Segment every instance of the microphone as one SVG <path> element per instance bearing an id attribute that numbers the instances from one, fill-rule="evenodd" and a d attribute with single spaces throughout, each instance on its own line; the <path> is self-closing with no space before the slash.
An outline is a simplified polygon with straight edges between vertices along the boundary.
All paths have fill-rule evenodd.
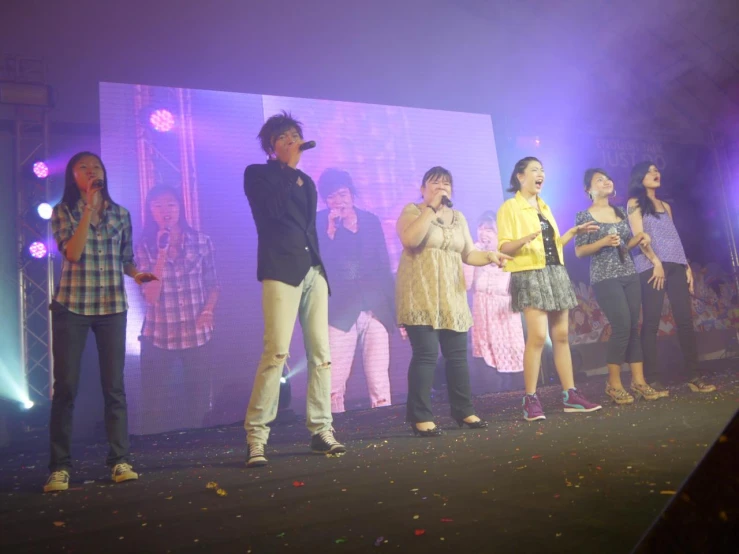
<path id="1" fill-rule="evenodd" d="M 98 188 L 104 188 L 105 184 L 104 180 L 102 179 L 98 179 L 93 182 L 92 186 Z"/>
<path id="2" fill-rule="evenodd" d="M 623 264 L 625 261 L 625 256 L 624 249 L 622 246 L 618 246 L 620 247 L 617 247 L 617 251 L 620 262 L 621 263 Z"/>
<path id="3" fill-rule="evenodd" d="M 169 244 L 170 234 L 170 233 L 169 229 L 168 229 L 161 233 L 158 239 L 158 248 L 161 250 L 167 249 Z"/>
<path id="4" fill-rule="evenodd" d="M 443 196 L 441 200 L 441 203 L 445 205 L 446 207 L 451 208 L 453 207 L 453 203 L 450 198 L 446 197 L 448 196 Z"/>
<path id="5" fill-rule="evenodd" d="M 316 142 L 314 141 L 309 141 L 302 143 L 299 148 L 300 152 L 305 151 L 316 147 Z"/>
<path id="6" fill-rule="evenodd" d="M 622 264 L 625 262 L 625 254 L 624 250 L 623 245 L 613 247 L 616 249 L 619 259 Z M 615 235 L 618 236 L 618 233 L 615 227 L 611 227 L 609 230 L 611 235 Z"/>

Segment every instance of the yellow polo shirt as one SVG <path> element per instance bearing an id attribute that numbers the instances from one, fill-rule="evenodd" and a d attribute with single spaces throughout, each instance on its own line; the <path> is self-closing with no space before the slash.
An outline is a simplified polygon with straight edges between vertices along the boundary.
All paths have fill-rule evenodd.
<path id="1" fill-rule="evenodd" d="M 541 224 L 538 217 L 537 210 L 525 200 L 519 191 L 514 198 L 507 200 L 498 211 L 497 216 L 498 238 L 498 250 L 505 244 L 519 239 L 541 230 Z M 546 261 L 544 243 L 541 233 L 537 238 L 522 247 L 504 267 L 505 271 L 514 272 L 541 269 L 546 266 Z M 560 263 L 564 263 L 563 249 L 561 238 L 557 224 L 549 207 L 539 196 L 538 203 L 542 214 L 553 227 Z"/>

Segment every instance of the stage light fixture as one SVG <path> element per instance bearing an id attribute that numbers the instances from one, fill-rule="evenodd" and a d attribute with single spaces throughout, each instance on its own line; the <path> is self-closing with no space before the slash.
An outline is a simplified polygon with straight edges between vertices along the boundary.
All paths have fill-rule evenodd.
<path id="1" fill-rule="evenodd" d="M 38 214 L 42 219 L 47 220 L 51 219 L 53 210 L 52 206 L 45 202 L 38 205 L 37 210 Z"/>
<path id="2" fill-rule="evenodd" d="M 292 398 L 289 369 L 286 364 L 286 372 L 280 379 L 280 384 L 278 400 L 277 413 L 274 423 L 275 425 L 292 424 L 297 421 L 297 416 L 290 406 Z"/>
<path id="3" fill-rule="evenodd" d="M 37 241 L 31 244 L 28 249 L 29 253 L 33 258 L 40 259 L 44 258 L 47 254 L 48 251 L 46 246 L 43 242 Z"/>
<path id="4" fill-rule="evenodd" d="M 169 132 L 174 126 L 175 122 L 173 114 L 165 109 L 159 109 L 152 112 L 149 121 L 153 128 L 158 132 Z"/>
<path id="5" fill-rule="evenodd" d="M 30 410 L 35 405 L 34 402 L 28 399 L 27 399 L 22 402 L 22 406 L 24 410 Z"/>
<path id="6" fill-rule="evenodd" d="M 278 412 L 284 411 L 289 409 L 291 402 L 291 386 L 289 378 L 284 374 L 280 379 L 280 384 L 278 402 Z"/>
<path id="7" fill-rule="evenodd" d="M 42 161 L 36 161 L 32 167 L 34 175 L 40 179 L 44 179 L 48 177 L 49 173 L 49 169 L 47 165 Z"/>

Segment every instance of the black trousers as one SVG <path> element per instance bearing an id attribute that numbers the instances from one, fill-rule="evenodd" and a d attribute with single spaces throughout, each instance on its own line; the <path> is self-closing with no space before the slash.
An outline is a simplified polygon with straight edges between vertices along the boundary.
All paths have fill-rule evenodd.
<path id="1" fill-rule="evenodd" d="M 198 347 L 176 350 L 167 350 L 155 346 L 150 339 L 141 337 L 141 362 L 142 410 L 145 419 L 144 426 L 146 433 L 162 432 L 177 429 L 202 427 L 210 407 L 211 391 L 211 379 L 210 372 L 211 352 L 210 343 Z M 182 372 L 177 374 L 178 365 Z"/>
<path id="2" fill-rule="evenodd" d="M 677 326 L 677 334 L 689 380 L 698 377 L 698 353 L 696 336 L 693 327 L 691 302 L 687 280 L 686 266 L 669 262 L 662 262 L 666 279 L 665 288 L 657 290 L 647 282 L 652 276 L 652 269 L 642 272 L 640 276 L 642 290 L 643 318 L 641 337 L 644 356 L 644 373 L 648 382 L 661 379 L 665 380 L 666 373 L 659 369 L 657 358 L 657 337 L 665 293 L 668 295 L 673 316 Z"/>
<path id="3" fill-rule="evenodd" d="M 608 279 L 592 284 L 596 299 L 612 327 L 612 334 L 609 340 L 606 362 L 610 364 L 621 365 L 625 362 L 630 363 L 643 362 L 643 355 L 638 326 L 642 300 L 641 287 L 639 276 L 635 274 L 628 276 Z"/>
<path id="4" fill-rule="evenodd" d="M 101 382 L 104 400 L 104 419 L 109 448 L 107 464 L 111 466 L 128 461 L 129 445 L 127 406 L 124 384 L 124 374 L 127 313 L 98 316 L 86 316 L 73 313 L 55 301 L 52 305 L 53 367 L 54 382 L 50 424 L 50 471 L 71 469 L 71 441 L 74 405 L 79 385 L 81 359 L 90 329 L 95 336 L 99 360 Z"/>
<path id="5" fill-rule="evenodd" d="M 449 400 L 452 418 L 462 419 L 474 414 L 474 409 L 471 402 L 469 372 L 467 357 L 467 333 L 448 330 L 438 330 L 428 326 L 406 326 L 412 349 L 412 355 L 408 376 L 407 420 L 412 423 L 433 421 L 430 395 L 440 346 L 446 362 L 446 374 Z"/>

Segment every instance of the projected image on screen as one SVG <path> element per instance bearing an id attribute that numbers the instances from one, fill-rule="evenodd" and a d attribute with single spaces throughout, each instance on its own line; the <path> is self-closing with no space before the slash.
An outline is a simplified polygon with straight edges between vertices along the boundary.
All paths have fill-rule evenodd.
<path id="1" fill-rule="evenodd" d="M 245 166 L 266 161 L 255 135 L 268 117 L 285 109 L 302 122 L 306 140 L 315 140 L 318 147 L 303 154 L 299 167 L 316 181 L 319 198 L 317 223 L 320 245 L 332 289 L 329 302 L 332 361 L 332 408 L 333 412 L 405 403 L 410 346 L 401 339 L 394 322 L 394 276 L 402 249 L 394 228 L 404 205 L 420 201 L 421 176 L 432 166 L 442 165 L 454 174 L 454 205 L 468 217 L 473 234 L 480 215 L 502 204 L 502 190 L 491 119 L 486 115 L 249 94 L 104 83 L 100 86 L 102 149 L 112 196 L 131 211 L 138 267 L 161 275 L 161 282 L 141 290 L 129 288 L 127 386 L 132 433 L 150 433 L 236 422 L 243 418 L 262 347 L 261 285 L 256 278 L 256 232 L 242 184 Z M 306 360 L 300 332 L 294 333 L 285 374 L 291 385 L 292 409 L 299 413 L 304 409 Z"/>

